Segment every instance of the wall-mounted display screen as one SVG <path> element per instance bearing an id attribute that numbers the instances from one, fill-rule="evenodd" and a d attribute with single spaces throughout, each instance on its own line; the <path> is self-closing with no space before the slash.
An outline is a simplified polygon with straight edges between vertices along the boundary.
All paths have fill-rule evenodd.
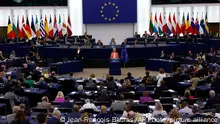
<path id="1" fill-rule="evenodd" d="M 185 4 L 200 3 L 220 3 L 220 0 L 152 0 L 152 4 Z"/>
<path id="2" fill-rule="evenodd" d="M 15 6 L 67 6 L 67 0 L 5 0 L 1 2 L 0 1 L 0 6 L 8 6 L 6 7 Z"/>

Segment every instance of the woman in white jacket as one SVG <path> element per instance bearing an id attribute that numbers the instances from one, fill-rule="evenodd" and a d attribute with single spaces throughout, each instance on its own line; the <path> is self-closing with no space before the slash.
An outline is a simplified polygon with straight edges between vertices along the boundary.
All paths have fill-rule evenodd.
<path id="1" fill-rule="evenodd" d="M 157 87 L 160 87 L 161 86 L 161 82 L 163 79 L 163 78 L 167 77 L 167 75 L 162 67 L 161 69 L 160 67 L 159 72 L 159 73 L 156 77 L 158 81 L 157 82 Z"/>

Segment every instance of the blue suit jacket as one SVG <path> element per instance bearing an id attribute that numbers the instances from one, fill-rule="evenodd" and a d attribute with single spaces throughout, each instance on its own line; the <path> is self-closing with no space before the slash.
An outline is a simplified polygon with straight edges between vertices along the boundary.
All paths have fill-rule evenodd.
<path id="1" fill-rule="evenodd" d="M 47 124 L 62 124 L 59 119 L 58 119 L 54 117 L 53 117 L 49 119 L 48 118 Z"/>

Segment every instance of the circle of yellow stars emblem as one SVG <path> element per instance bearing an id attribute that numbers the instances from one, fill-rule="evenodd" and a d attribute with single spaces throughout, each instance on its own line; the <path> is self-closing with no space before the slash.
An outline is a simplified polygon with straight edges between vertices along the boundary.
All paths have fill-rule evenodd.
<path id="1" fill-rule="evenodd" d="M 107 3 L 106 3 L 102 6 L 101 7 L 100 13 L 102 18 L 107 21 L 112 21 L 116 19 L 119 15 L 119 11 L 120 13 L 119 8 L 115 3 L 109 2 Z M 112 6 L 116 9 L 116 13 L 115 16 L 111 17 L 109 17 L 105 16 L 104 11 L 105 7 L 107 7 L 108 6 Z"/>

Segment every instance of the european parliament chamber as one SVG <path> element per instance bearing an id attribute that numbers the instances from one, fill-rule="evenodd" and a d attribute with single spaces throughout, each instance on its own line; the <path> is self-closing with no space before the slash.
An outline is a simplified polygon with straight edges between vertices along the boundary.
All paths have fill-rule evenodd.
<path id="1" fill-rule="evenodd" d="M 98 124 L 170 124 L 220 124 L 220 4 L 219 0 L 121 0 L 15 0 L 9 0 L 0 2 L 0 124 Z"/>

